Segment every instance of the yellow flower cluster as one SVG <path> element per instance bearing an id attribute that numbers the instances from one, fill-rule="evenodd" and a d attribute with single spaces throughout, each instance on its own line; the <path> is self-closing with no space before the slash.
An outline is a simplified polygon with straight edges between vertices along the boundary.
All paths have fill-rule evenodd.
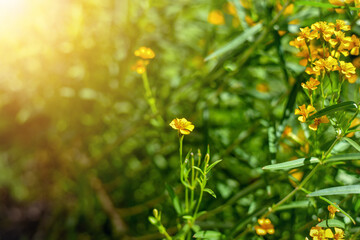
<path id="1" fill-rule="evenodd" d="M 143 46 L 136 50 L 135 49 L 134 55 L 141 58 L 142 59 L 137 60 L 137 62 L 132 66 L 132 70 L 137 72 L 138 74 L 142 74 L 146 72 L 146 67 L 149 63 L 148 59 L 153 59 L 155 56 L 155 54 L 153 50 L 149 48 Z"/>
<path id="2" fill-rule="evenodd" d="M 268 234 L 274 234 L 275 232 L 273 224 L 272 224 L 270 219 L 264 218 L 259 218 L 258 221 L 259 225 L 255 226 L 255 230 L 258 235 L 262 236 Z"/>
<path id="3" fill-rule="evenodd" d="M 356 70 L 352 63 L 348 63 L 344 61 L 340 60 L 341 55 L 345 56 L 352 55 L 359 55 L 360 40 L 354 35 L 346 37 L 345 32 L 351 30 L 351 27 L 342 20 L 336 20 L 336 23 L 329 23 L 322 21 L 312 24 L 311 27 L 300 28 L 300 32 L 295 40 L 291 41 L 290 45 L 299 49 L 300 51 L 297 56 L 305 58 L 300 61 L 300 65 L 307 66 L 306 72 L 310 75 L 315 75 L 317 79 L 318 76 L 334 71 L 338 71 L 342 80 L 344 78 L 351 83 L 355 82 L 357 78 L 355 70 Z"/>
<path id="4" fill-rule="evenodd" d="M 305 104 L 295 110 L 295 114 L 299 115 L 298 120 L 303 123 L 306 122 L 307 118 L 316 112 L 313 102 L 313 92 L 317 90 L 320 85 L 322 94 L 324 102 L 327 95 L 323 93 L 325 77 L 329 78 L 333 98 L 335 98 L 335 94 L 330 74 L 334 71 L 339 77 L 339 82 L 334 86 L 338 86 L 337 100 L 339 96 L 341 88 L 341 84 L 346 80 L 350 83 L 354 83 L 357 79 L 356 68 L 351 62 L 347 62 L 341 59 L 350 55 L 359 55 L 360 40 L 355 35 L 347 36 L 346 32 L 351 30 L 350 25 L 347 25 L 345 21 L 337 19 L 335 23 L 329 23 L 324 21 L 316 22 L 309 27 L 301 28 L 296 38 L 288 43 L 301 51 L 296 55 L 303 58 L 300 62 L 301 65 L 306 66 L 305 72 L 310 75 L 310 79 L 301 85 L 308 93 L 311 104 L 305 107 Z M 309 129 L 316 131 L 321 123 L 328 123 L 329 121 L 325 115 L 324 117 L 314 119 L 314 123 L 309 125 Z"/>
<path id="5" fill-rule="evenodd" d="M 312 227 L 310 231 L 310 235 L 313 239 L 314 240 L 326 240 L 330 239 L 339 240 L 343 240 L 344 238 L 344 232 L 342 229 L 335 227 L 334 229 L 335 233 L 333 233 L 331 229 L 327 228 L 328 229 L 324 229 L 321 227 L 316 226 L 318 227 Z"/>

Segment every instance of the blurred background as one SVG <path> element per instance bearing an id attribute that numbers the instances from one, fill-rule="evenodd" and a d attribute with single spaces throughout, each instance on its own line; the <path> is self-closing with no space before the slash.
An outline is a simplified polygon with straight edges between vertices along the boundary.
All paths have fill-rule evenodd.
<path id="1" fill-rule="evenodd" d="M 207 195 L 201 208 L 217 210 L 198 223 L 204 228 L 216 228 L 222 231 L 235 230 L 243 218 L 255 212 L 261 207 L 280 199 L 279 193 L 292 191 L 286 176 L 263 176 L 261 167 L 269 163 L 271 154 L 268 137 L 276 123 L 281 121 L 294 81 L 304 69 L 293 54 L 297 50 L 287 45 L 301 26 L 309 25 L 320 16 L 325 16 L 326 10 L 296 5 L 297 12 L 291 9 L 278 15 L 284 1 L 269 1 L 143 0 L 65 0 L 57 1 L 35 0 L 0 0 L 0 239 L 160 239 L 157 229 L 150 224 L 147 218 L 155 207 L 163 211 L 163 222 L 172 232 L 176 231 L 176 213 L 165 190 L 165 182 L 174 187 L 175 191 L 182 192 L 178 179 L 178 135 L 168 125 L 172 119 L 184 117 L 195 124 L 195 131 L 184 139 L 184 151 L 204 151 L 209 143 L 213 160 L 224 159 L 208 182 L 218 196 L 216 200 Z M 164 123 L 157 121 L 146 100 L 141 76 L 130 69 L 136 61 L 134 51 L 142 46 L 150 47 L 156 55 L 147 68 L 150 85 L 156 100 L 159 115 L 164 119 Z M 272 192 L 265 186 L 274 179 L 285 182 Z M 284 236 L 292 236 L 291 222 L 282 222 Z M 294 150 L 286 146 L 280 161 L 294 155 Z M 259 26 L 245 36 L 240 34 L 255 25 Z M 290 215 L 279 216 L 278 222 L 291 218 Z M 219 11 L 217 17 L 208 17 L 213 10 Z M 306 212 L 298 218 L 307 218 Z M 222 53 L 215 52 L 222 47 Z"/>

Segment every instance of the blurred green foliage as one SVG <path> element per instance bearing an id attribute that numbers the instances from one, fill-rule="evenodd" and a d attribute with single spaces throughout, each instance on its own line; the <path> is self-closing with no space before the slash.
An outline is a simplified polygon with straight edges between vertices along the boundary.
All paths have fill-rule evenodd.
<path id="1" fill-rule="evenodd" d="M 182 191 L 178 178 L 178 141 L 176 133 L 166 124 L 176 117 L 185 117 L 194 123 L 196 130 L 184 141 L 184 151 L 210 148 L 213 160 L 222 159 L 207 183 L 215 191 L 217 198 L 205 197 L 201 208 L 209 212 L 197 223 L 204 229 L 212 229 L 234 237 L 243 232 L 245 239 L 261 239 L 254 234 L 253 227 L 259 215 L 293 189 L 286 172 L 278 173 L 264 172 L 261 168 L 272 163 L 285 161 L 298 157 L 310 157 L 300 150 L 300 145 L 281 137 L 284 127 L 289 124 L 295 132 L 304 131 L 293 114 L 296 98 L 303 103 L 306 96 L 299 86 L 305 78 L 294 48 L 288 45 L 300 28 L 321 20 L 334 21 L 348 16 L 330 12 L 327 8 L 295 4 L 294 11 L 288 15 L 281 14 L 276 6 L 278 1 L 252 1 L 251 8 L 245 8 L 237 1 L 228 1 L 236 6 L 239 19 L 226 12 L 226 1 L 184 0 L 173 1 L 159 0 L 134 1 L 128 0 L 88 0 L 46 1 L 35 0 L 27 2 L 18 23 L 9 19 L 7 31 L 0 34 L 0 116 L 0 239 L 162 239 L 147 219 L 155 207 L 163 212 L 162 220 L 172 233 L 176 232 L 176 213 L 165 190 L 165 182 L 172 186 L 178 194 Z M 266 239 L 304 239 L 319 217 L 325 218 L 327 204 L 299 193 L 293 199 L 303 203 L 297 208 L 277 212 L 271 216 L 277 233 Z M 159 113 L 166 122 L 162 125 L 158 125 L 145 99 L 141 76 L 130 70 L 136 59 L 132 53 L 141 46 L 151 47 L 157 55 L 148 66 L 148 75 Z M 348 162 L 335 168 L 327 168 L 313 179 L 308 189 L 313 190 L 333 186 L 359 183 L 359 162 Z M 344 197 L 335 196 L 330 199 L 339 203 L 358 222 L 360 202 L 357 194 Z M 207 22 L 209 11 L 219 8 L 224 14 L 225 24 L 218 26 Z M 359 85 L 355 83 L 344 90 L 344 100 L 359 101 Z M 259 30 L 240 35 L 251 29 L 244 16 L 249 16 L 260 25 Z M 334 150 L 352 152 L 347 143 L 343 142 Z M 321 144 L 328 145 L 335 133 L 329 131 Z M 227 50 L 206 61 L 204 59 L 225 46 Z M 352 31 L 359 35 L 360 27 L 354 22 Z M 280 37 L 278 30 L 287 31 Z M 305 167 L 301 170 L 308 174 L 309 169 Z M 288 24 L 293 20 L 298 20 L 297 24 Z M 353 227 L 351 231 L 356 232 L 360 228 Z"/>

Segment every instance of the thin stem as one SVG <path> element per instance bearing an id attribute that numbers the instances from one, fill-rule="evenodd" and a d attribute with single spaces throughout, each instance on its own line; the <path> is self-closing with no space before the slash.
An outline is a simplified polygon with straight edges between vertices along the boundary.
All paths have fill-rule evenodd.
<path id="1" fill-rule="evenodd" d="M 207 169 L 210 157 L 209 154 L 206 154 L 205 159 L 205 164 L 204 169 L 203 171 L 205 175 L 203 176 L 203 180 L 201 185 L 200 192 L 199 200 L 198 200 L 197 204 L 193 217 L 193 221 L 195 221 L 197 217 L 198 209 L 199 211 L 200 203 L 201 203 L 204 190 L 207 181 L 206 174 Z"/>
<path id="2" fill-rule="evenodd" d="M 191 203 L 190 209 L 193 204 L 194 198 L 195 183 L 196 185 L 195 178 L 195 169 L 193 168 L 194 166 L 194 156 L 192 153 L 191 158 L 191 183 L 192 189 L 191 187 L 191 192 L 190 205 Z"/>
<path id="3" fill-rule="evenodd" d="M 189 210 L 189 204 L 188 197 L 189 199 L 188 194 L 188 189 L 185 185 L 185 206 L 186 214 Z"/>
<path id="4" fill-rule="evenodd" d="M 205 187 L 201 186 L 199 199 L 198 200 L 197 204 L 193 217 L 193 221 L 195 221 L 197 217 L 198 209 L 199 211 L 200 203 L 201 203 L 204 190 L 204 188 Z M 205 179 L 204 181 L 206 181 Z"/>
<path id="5" fill-rule="evenodd" d="M 156 101 L 152 93 L 149 82 L 147 74 L 147 71 L 145 71 L 142 75 L 143 83 L 145 91 L 145 96 L 148 103 L 150 107 L 153 114 L 156 115 L 158 121 L 161 126 L 164 122 L 164 120 L 162 118 L 158 113 L 158 111 L 156 105 Z"/>
<path id="6" fill-rule="evenodd" d="M 143 83 L 145 90 L 145 95 L 148 102 L 153 113 L 153 114 L 157 114 L 157 109 L 155 103 L 155 98 L 153 97 L 149 82 L 147 75 L 147 74 L 146 70 L 142 75 Z"/>
<path id="7" fill-rule="evenodd" d="M 182 153 L 183 143 L 184 135 L 183 135 L 179 133 L 180 134 L 179 139 L 179 153 L 180 159 L 179 157 L 180 162 L 180 166 L 182 166 Z M 182 176 L 182 173 L 181 174 Z"/>
<path id="8" fill-rule="evenodd" d="M 164 226 L 161 224 L 159 227 L 159 232 L 165 236 L 167 240 L 172 240 L 172 238 L 167 232 Z"/>
<path id="9" fill-rule="evenodd" d="M 337 143 L 341 140 L 342 136 L 340 134 L 335 140 L 327 151 L 322 157 L 320 163 L 317 164 L 306 177 L 297 187 L 281 200 L 277 203 L 265 213 L 262 217 L 264 218 L 270 214 L 271 213 L 276 211 L 276 209 L 284 203 L 290 198 L 307 183 L 316 172 L 322 164 L 322 162 L 328 155 Z"/>

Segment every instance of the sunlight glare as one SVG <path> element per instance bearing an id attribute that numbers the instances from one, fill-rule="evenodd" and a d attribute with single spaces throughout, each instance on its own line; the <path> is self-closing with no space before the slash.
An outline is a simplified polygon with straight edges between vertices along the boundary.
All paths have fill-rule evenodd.
<path id="1" fill-rule="evenodd" d="M 25 9 L 27 4 L 27 0 L 0 0 L 0 29 L 2 30 L 11 29 L 21 21 L 25 13 Z"/>

